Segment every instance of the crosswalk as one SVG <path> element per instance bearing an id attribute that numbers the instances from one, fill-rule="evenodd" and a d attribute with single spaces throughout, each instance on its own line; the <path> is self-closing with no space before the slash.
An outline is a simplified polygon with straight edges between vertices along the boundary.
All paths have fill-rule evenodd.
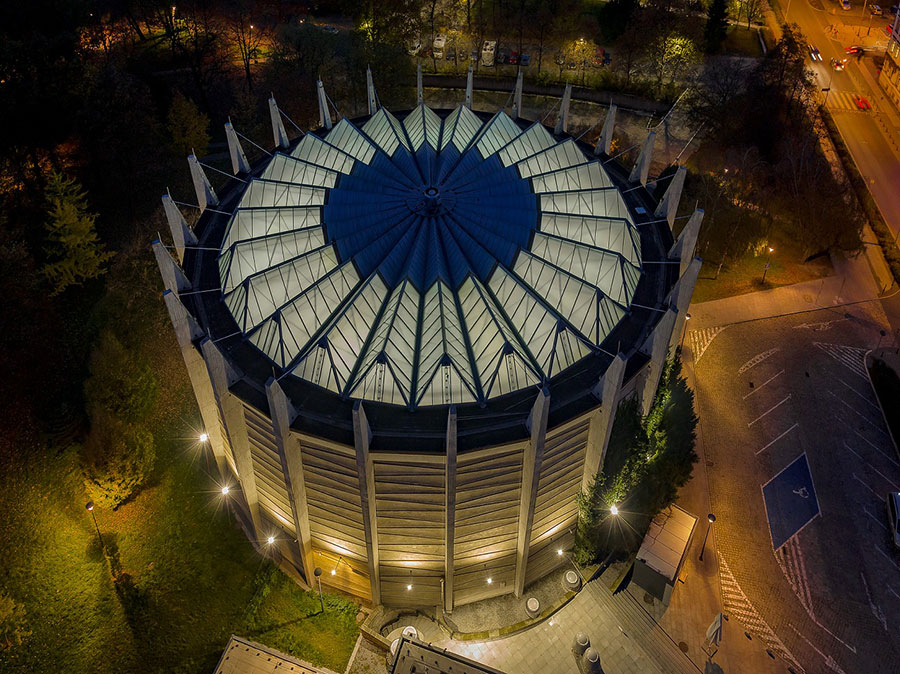
<path id="1" fill-rule="evenodd" d="M 826 105 L 830 110 L 841 111 L 845 111 L 862 112 L 857 105 L 853 97 L 861 95 L 853 92 L 837 91 L 829 91 Z M 871 100 L 866 96 L 873 110 L 875 107 Z"/>
<path id="2" fill-rule="evenodd" d="M 841 345 L 825 343 L 813 342 L 816 347 L 830 356 L 856 374 L 865 379 L 869 378 L 868 377 L 863 361 L 864 356 L 867 350 L 863 348 Z"/>
<path id="3" fill-rule="evenodd" d="M 726 327 L 724 326 L 711 327 L 694 330 L 689 331 L 690 342 L 694 363 L 698 362 L 715 337 Z"/>

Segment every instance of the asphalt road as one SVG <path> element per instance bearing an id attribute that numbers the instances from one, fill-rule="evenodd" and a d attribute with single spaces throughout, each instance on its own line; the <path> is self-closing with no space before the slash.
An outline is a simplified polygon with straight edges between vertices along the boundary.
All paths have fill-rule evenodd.
<path id="1" fill-rule="evenodd" d="M 723 598 L 726 611 L 743 622 L 784 662 L 784 671 L 855 673 L 900 671 L 900 552 L 892 547 L 887 530 L 884 497 L 889 490 L 900 490 L 900 460 L 891 442 L 862 365 L 863 353 L 877 344 L 885 320 L 879 301 L 871 303 L 693 331 L 689 335 L 696 380 L 696 402 L 707 460 L 711 508 L 715 512 Z M 809 466 L 811 489 L 798 485 L 787 490 L 786 497 L 809 510 L 811 491 L 819 503 L 815 517 L 792 522 L 799 530 L 776 550 L 769 525 L 779 513 L 767 511 L 762 488 L 804 453 Z"/>

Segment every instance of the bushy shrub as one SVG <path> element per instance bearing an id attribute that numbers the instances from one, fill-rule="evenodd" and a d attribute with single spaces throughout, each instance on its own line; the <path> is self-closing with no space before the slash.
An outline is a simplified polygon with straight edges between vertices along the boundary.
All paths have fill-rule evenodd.
<path id="1" fill-rule="evenodd" d="M 99 413 L 93 416 L 90 431 L 81 452 L 86 487 L 93 501 L 102 507 L 116 507 L 135 493 L 152 471 L 155 459 L 155 447 L 152 435 L 142 427 L 121 421 L 109 414 Z"/>
<path id="2" fill-rule="evenodd" d="M 0 592 L 0 651 L 9 650 L 20 645 L 31 633 L 27 624 L 26 612 L 24 606 L 4 592 Z"/>
<path id="3" fill-rule="evenodd" d="M 145 419 L 157 398 L 157 381 L 149 365 L 123 346 L 111 331 L 106 331 L 101 336 L 91 355 L 90 368 L 91 375 L 85 384 L 85 394 L 88 408 L 92 414 L 109 414 L 124 422 L 135 423 Z"/>

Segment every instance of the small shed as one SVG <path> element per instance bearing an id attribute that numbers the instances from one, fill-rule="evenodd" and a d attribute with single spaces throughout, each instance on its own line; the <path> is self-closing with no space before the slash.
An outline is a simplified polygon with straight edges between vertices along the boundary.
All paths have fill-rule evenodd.
<path id="1" fill-rule="evenodd" d="M 652 595 L 667 604 L 684 561 L 698 518 L 676 505 L 672 505 L 658 514 L 653 520 L 637 554 L 634 566 L 632 581 Z"/>

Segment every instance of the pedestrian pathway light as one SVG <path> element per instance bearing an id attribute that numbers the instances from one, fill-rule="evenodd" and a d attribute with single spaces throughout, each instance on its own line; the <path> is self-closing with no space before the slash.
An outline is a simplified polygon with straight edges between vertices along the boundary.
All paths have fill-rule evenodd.
<path id="1" fill-rule="evenodd" d="M 228 485 L 224 485 L 221 489 L 221 493 L 223 496 L 227 496 L 229 494 L 230 488 Z"/>
<path id="2" fill-rule="evenodd" d="M 274 544 L 275 540 L 274 536 L 269 535 L 267 539 L 267 543 L 270 545 Z"/>
<path id="3" fill-rule="evenodd" d="M 563 554 L 563 550 L 562 548 L 558 548 L 557 550 L 557 554 L 558 556 L 562 556 Z"/>
<path id="4" fill-rule="evenodd" d="M 703 556 L 705 549 L 706 542 L 708 538 L 709 532 L 712 524 L 716 521 L 716 516 L 712 513 L 708 513 L 708 525 L 701 549 L 701 552 L 699 557 L 699 561 L 703 561 Z"/>
<path id="5" fill-rule="evenodd" d="M 618 509 L 616 505 L 612 505 L 610 508 L 610 514 L 614 516 L 618 515 Z"/>
<path id="6" fill-rule="evenodd" d="M 683 351 L 683 347 L 684 341 L 687 331 L 687 323 L 691 318 L 691 314 L 686 312 L 685 319 L 685 323 L 683 329 L 681 341 L 679 349 L 681 351 Z"/>
<path id="7" fill-rule="evenodd" d="M 198 439 L 200 443 L 205 443 L 208 441 L 209 437 L 207 433 L 203 432 L 199 435 Z"/>
<path id="8" fill-rule="evenodd" d="M 769 268 L 771 255 L 774 251 L 774 247 L 768 247 L 768 254 L 762 278 L 762 283 L 764 283 L 768 268 Z"/>
<path id="9" fill-rule="evenodd" d="M 487 580 L 487 584 L 492 584 L 492 577 L 488 577 Z"/>
<path id="10" fill-rule="evenodd" d="M 318 589 L 320 600 L 321 612 L 324 613 L 324 602 L 323 598 L 321 580 L 322 570 L 319 566 L 314 569 L 314 574 L 317 580 L 318 584 Z"/>
<path id="11" fill-rule="evenodd" d="M 86 505 L 86 510 L 90 512 L 96 531 L 101 548 L 102 551 L 105 547 L 94 512 L 94 505 L 93 501 L 88 501 Z"/>

